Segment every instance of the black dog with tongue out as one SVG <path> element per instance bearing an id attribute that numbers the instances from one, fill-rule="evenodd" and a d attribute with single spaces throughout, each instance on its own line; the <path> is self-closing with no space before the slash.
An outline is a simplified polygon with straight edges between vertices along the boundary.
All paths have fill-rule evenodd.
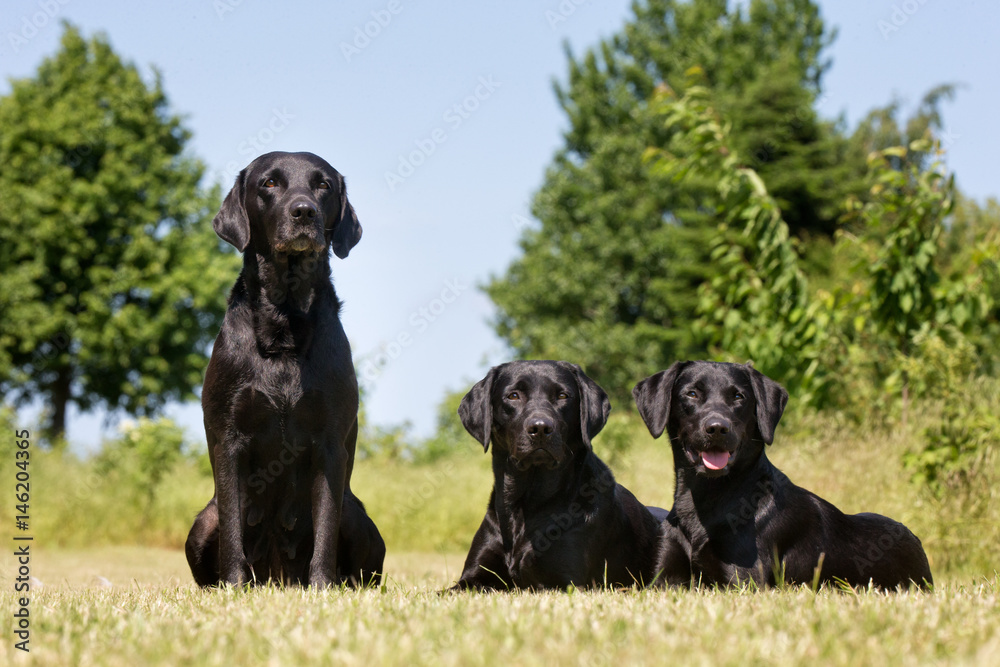
<path id="1" fill-rule="evenodd" d="M 686 360 L 640 382 L 632 391 L 640 413 L 654 439 L 667 429 L 673 453 L 675 472 L 674 505 L 665 522 L 658 562 L 659 585 L 727 585 L 750 582 L 763 586 L 785 583 L 805 584 L 843 581 L 855 587 L 871 584 L 880 589 L 930 585 L 933 579 L 920 540 L 902 524 L 880 515 L 868 513 L 846 515 L 828 502 L 794 484 L 765 457 L 765 444 L 771 444 L 789 395 L 779 384 L 747 365 Z"/>
<path id="2" fill-rule="evenodd" d="M 665 510 L 644 507 L 627 489 L 616 483 L 611 471 L 592 451 L 591 440 L 605 426 L 611 406 L 607 394 L 576 365 L 560 361 L 516 361 L 495 367 L 465 395 L 458 410 L 464 427 L 488 450 L 491 443 L 494 485 L 484 519 L 474 538 L 460 579 L 452 589 L 504 590 L 514 588 L 533 589 L 600 586 L 626 587 L 649 584 L 654 580 L 660 520 L 666 516 Z"/>

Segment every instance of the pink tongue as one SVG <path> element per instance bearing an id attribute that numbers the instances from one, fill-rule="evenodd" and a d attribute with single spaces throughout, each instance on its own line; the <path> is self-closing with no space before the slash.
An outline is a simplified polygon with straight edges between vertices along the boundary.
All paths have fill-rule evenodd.
<path id="1" fill-rule="evenodd" d="M 728 451 L 709 451 L 700 453 L 705 466 L 712 470 L 719 470 L 725 467 L 728 462 L 730 455 Z"/>

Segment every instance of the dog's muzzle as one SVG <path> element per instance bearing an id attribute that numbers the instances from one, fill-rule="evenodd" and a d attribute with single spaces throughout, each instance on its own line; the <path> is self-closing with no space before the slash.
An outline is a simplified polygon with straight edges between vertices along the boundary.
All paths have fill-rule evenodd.
<path id="1" fill-rule="evenodd" d="M 527 453 L 519 455 L 510 455 L 516 469 L 520 471 L 525 471 L 537 467 L 543 467 L 549 470 L 553 470 L 559 467 L 565 459 L 546 449 L 536 449 Z"/>
<path id="2" fill-rule="evenodd" d="M 274 247 L 276 252 L 284 254 L 316 254 L 322 252 L 325 248 L 325 239 L 317 239 L 315 234 L 300 234 L 289 239 L 275 242 Z"/>

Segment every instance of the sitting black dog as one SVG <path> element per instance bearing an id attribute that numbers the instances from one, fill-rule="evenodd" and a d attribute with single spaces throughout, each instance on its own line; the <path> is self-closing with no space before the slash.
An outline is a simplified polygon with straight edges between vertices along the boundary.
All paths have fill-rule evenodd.
<path id="1" fill-rule="evenodd" d="M 856 587 L 871 584 L 880 589 L 932 585 L 929 563 L 918 538 L 902 524 L 871 512 L 848 516 L 815 494 L 796 486 L 767 459 L 764 444 L 770 444 L 789 395 L 782 387 L 748 365 L 696 361 L 679 363 L 638 383 L 633 392 L 640 413 L 654 439 L 666 429 L 672 446 L 675 470 L 674 505 L 666 521 L 657 567 L 659 582 L 671 585 L 755 583 L 759 585 L 830 583 L 838 580 Z"/>
<path id="2" fill-rule="evenodd" d="M 267 581 L 324 586 L 335 584 L 379 584 L 385 550 L 384 541 L 350 486 L 358 428 L 358 389 L 349 343 L 339 318 L 340 304 L 331 281 L 330 251 L 344 259 L 361 238 L 362 229 L 347 195 L 344 177 L 325 161 L 312 153 L 271 153 L 258 157 L 241 172 L 212 224 L 220 237 L 243 252 L 243 269 L 229 297 L 228 308 L 207 369 L 202 398 L 206 434 L 216 493 L 196 519 L 186 543 L 186 554 L 196 582 L 203 586 Z"/>
<path id="3" fill-rule="evenodd" d="M 458 412 L 465 427 L 488 451 L 491 441 L 494 484 L 485 518 L 474 537 L 461 577 L 454 589 L 564 588 L 572 584 L 581 587 L 599 585 L 628 586 L 652 583 L 659 533 L 658 519 L 626 489 L 616 483 L 610 470 L 591 450 L 591 440 L 604 427 L 611 407 L 606 393 L 575 365 L 558 361 L 509 362 L 494 368 L 464 396 Z"/>

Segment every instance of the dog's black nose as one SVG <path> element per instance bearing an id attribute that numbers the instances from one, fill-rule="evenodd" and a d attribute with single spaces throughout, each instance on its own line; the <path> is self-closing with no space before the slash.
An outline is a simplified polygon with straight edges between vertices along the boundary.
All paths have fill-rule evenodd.
<path id="1" fill-rule="evenodd" d="M 554 426 L 551 420 L 543 417 L 536 417 L 528 420 L 526 427 L 527 434 L 533 439 L 540 437 L 546 438 L 554 432 Z"/>
<path id="2" fill-rule="evenodd" d="M 292 205 L 290 213 L 292 218 L 297 220 L 305 218 L 314 218 L 318 211 L 316 207 L 313 203 L 305 201 L 301 201 Z"/>
<path id="3" fill-rule="evenodd" d="M 728 434 L 731 429 L 731 423 L 730 421 L 720 417 L 715 417 L 708 420 L 704 427 L 705 431 L 709 436 L 724 435 Z"/>

